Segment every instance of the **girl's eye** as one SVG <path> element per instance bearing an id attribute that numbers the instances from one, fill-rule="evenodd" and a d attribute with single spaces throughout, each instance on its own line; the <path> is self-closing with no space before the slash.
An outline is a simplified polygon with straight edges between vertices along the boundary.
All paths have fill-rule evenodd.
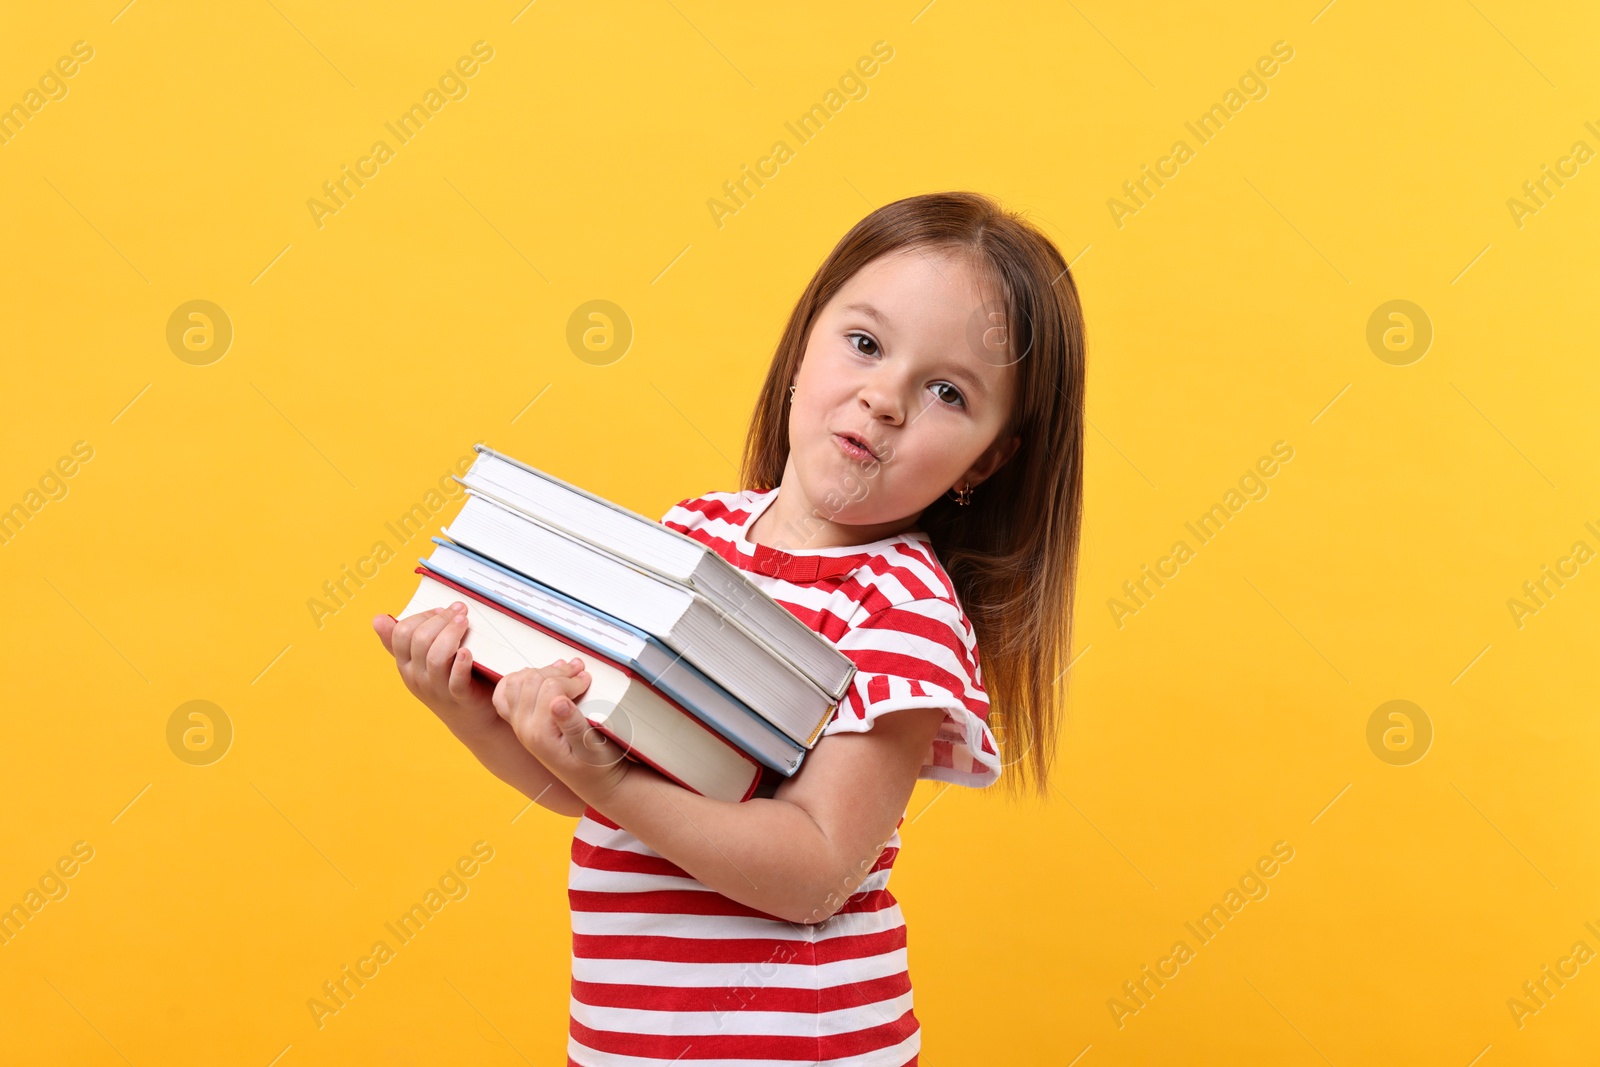
<path id="1" fill-rule="evenodd" d="M 880 350 L 877 341 L 866 333 L 852 332 L 846 335 L 847 340 L 858 354 L 869 356 L 879 354 Z M 941 400 L 954 406 L 965 407 L 965 400 L 958 388 L 947 382 L 938 382 L 932 387 L 937 390 L 949 390 L 950 396 L 940 396 Z M 868 346 L 864 349 L 857 344 L 858 340 Z"/>
<path id="2" fill-rule="evenodd" d="M 869 335 L 861 333 L 849 333 L 847 338 L 860 354 L 867 355 L 877 354 L 878 347 L 876 341 Z M 870 346 L 869 349 L 864 351 L 860 348 L 856 347 L 854 343 L 857 338 L 864 341 Z"/>

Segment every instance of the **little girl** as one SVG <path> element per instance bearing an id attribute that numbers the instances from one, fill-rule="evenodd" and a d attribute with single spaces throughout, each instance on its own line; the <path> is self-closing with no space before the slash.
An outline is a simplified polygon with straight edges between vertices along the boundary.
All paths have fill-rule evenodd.
<path id="1" fill-rule="evenodd" d="M 917 1062 L 922 1040 L 908 973 L 906 924 L 887 885 L 916 779 L 985 788 L 1025 756 L 1037 793 L 1045 794 L 1067 658 L 1081 507 L 1085 335 L 1076 288 L 1062 255 L 1038 229 L 976 193 L 912 196 L 873 211 L 846 234 L 817 271 L 791 314 L 752 416 L 739 492 L 710 492 L 675 504 L 660 521 L 713 548 L 856 664 L 853 685 L 794 777 L 764 771 L 756 795 L 742 804 L 706 798 L 627 758 L 573 708 L 589 682 L 581 658 L 509 674 L 496 686 L 471 673 L 463 607 L 373 621 L 406 683 L 495 774 L 551 810 L 579 818 L 571 850 L 572 971 L 568 1067 L 900 1067 Z M 1002 746 L 991 731 L 1003 714 Z"/>

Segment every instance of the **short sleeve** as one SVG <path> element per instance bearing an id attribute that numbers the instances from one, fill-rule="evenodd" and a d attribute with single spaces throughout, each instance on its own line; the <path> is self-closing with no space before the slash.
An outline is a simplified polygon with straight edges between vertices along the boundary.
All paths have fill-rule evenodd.
<path id="1" fill-rule="evenodd" d="M 878 717 L 897 710 L 937 707 L 947 711 L 918 777 L 980 788 L 996 783 L 1002 770 L 997 743 L 987 724 L 989 701 L 982 685 L 975 639 L 960 607 L 945 599 L 926 598 L 872 612 L 851 626 L 835 644 L 857 667 L 852 683 L 821 735 L 868 732 Z"/>
<path id="2" fill-rule="evenodd" d="M 699 498 L 691 497 L 680 501 L 668 509 L 658 521 L 662 525 L 668 526 L 682 532 L 686 532 L 694 516 L 688 505 Z"/>

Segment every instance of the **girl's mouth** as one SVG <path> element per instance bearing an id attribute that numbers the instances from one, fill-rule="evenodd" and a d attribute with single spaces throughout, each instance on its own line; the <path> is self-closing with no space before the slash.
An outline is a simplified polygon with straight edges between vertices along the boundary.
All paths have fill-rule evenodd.
<path id="1" fill-rule="evenodd" d="M 864 447 L 859 443 L 851 438 L 840 434 L 834 434 L 833 438 L 840 448 L 847 456 L 860 462 L 867 462 L 875 460 L 875 454 Z"/>

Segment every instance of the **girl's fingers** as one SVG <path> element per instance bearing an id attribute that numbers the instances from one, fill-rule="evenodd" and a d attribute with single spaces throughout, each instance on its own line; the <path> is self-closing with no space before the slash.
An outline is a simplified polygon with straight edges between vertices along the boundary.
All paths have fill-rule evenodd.
<path id="1" fill-rule="evenodd" d="M 521 681 L 520 672 L 504 675 L 496 691 L 497 697 L 503 706 L 503 711 L 508 714 L 517 707 L 517 697 L 521 687 Z"/>
<path id="2" fill-rule="evenodd" d="M 526 675 L 521 670 L 503 676 L 494 693 L 494 703 L 502 718 L 511 721 L 521 709 L 521 694 L 523 690 Z"/>
<path id="3" fill-rule="evenodd" d="M 399 624 L 407 630 L 395 629 L 395 657 L 402 667 L 427 655 L 427 646 L 432 637 L 426 629 L 435 622 L 442 613 L 442 609 L 430 608 L 422 614 L 415 614 Z"/>
<path id="4" fill-rule="evenodd" d="M 532 706 L 533 695 L 542 681 L 542 677 L 537 671 L 531 670 L 518 671 L 514 676 L 514 684 L 510 694 L 512 707 L 520 709 Z"/>
<path id="5" fill-rule="evenodd" d="M 451 695 L 458 699 L 466 699 L 471 693 L 472 660 L 470 650 L 462 646 L 455 654 L 450 669 L 448 688 Z"/>
<path id="6" fill-rule="evenodd" d="M 558 699 L 565 697 L 574 701 L 587 689 L 591 679 L 587 672 L 580 672 L 572 676 L 548 678 L 539 686 L 534 703 L 548 707 Z"/>
<path id="7" fill-rule="evenodd" d="M 528 715 L 541 706 L 547 707 L 562 696 L 575 700 L 589 687 L 591 679 L 587 671 L 568 674 L 554 672 L 560 669 L 560 664 L 554 664 L 540 669 L 525 669 L 506 675 L 496 687 L 493 698 L 496 708 L 506 714 Z"/>
<path id="8" fill-rule="evenodd" d="M 544 677 L 569 677 L 575 674 L 579 668 L 574 665 L 575 660 L 557 660 L 543 668 L 539 669 L 538 673 Z"/>
<path id="9" fill-rule="evenodd" d="M 459 647 L 467 625 L 465 611 L 453 615 L 434 637 L 426 656 L 426 664 L 430 673 L 445 671 L 449 668 Z"/>
<path id="10" fill-rule="evenodd" d="M 403 666 L 408 662 L 412 634 L 421 623 L 432 617 L 436 609 L 429 610 L 409 616 L 397 622 L 390 633 L 388 644 L 390 652 L 395 656 L 398 664 Z"/>
<path id="11" fill-rule="evenodd" d="M 452 614 L 440 608 L 436 614 L 424 620 L 412 631 L 407 662 L 421 664 L 426 658 L 427 652 L 435 636 L 451 620 Z"/>

